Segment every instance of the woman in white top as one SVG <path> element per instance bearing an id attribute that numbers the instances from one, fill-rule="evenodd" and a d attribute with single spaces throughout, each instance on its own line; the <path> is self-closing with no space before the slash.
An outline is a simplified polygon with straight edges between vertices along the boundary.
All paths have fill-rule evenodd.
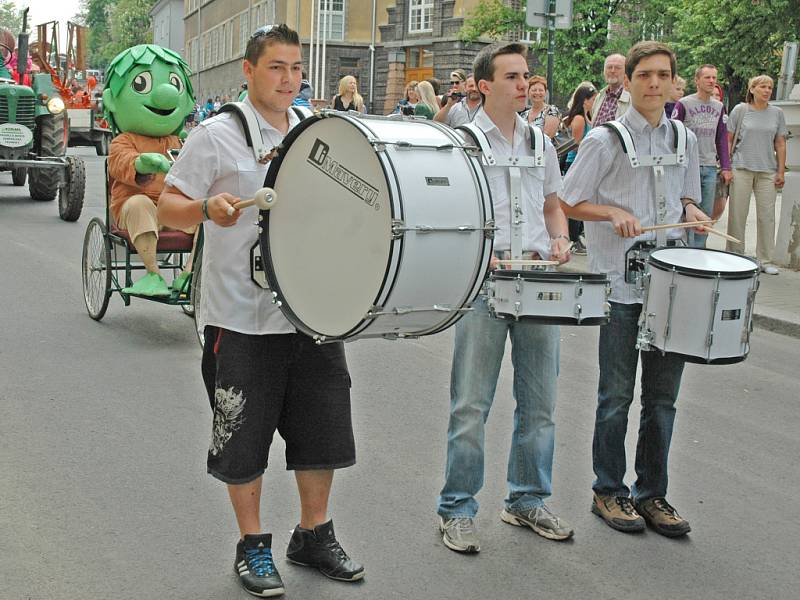
<path id="1" fill-rule="evenodd" d="M 762 272 L 778 275 L 778 268 L 767 264 L 772 260 L 775 244 L 775 208 L 777 189 L 784 186 L 786 154 L 786 137 L 788 133 L 783 112 L 778 107 L 768 105 L 773 89 L 773 79 L 766 74 L 749 79 L 745 102 L 737 105 L 731 112 L 728 123 L 728 131 L 733 171 L 728 219 L 728 234 L 744 241 L 746 223 L 749 211 L 751 194 L 755 195 L 757 218 L 757 235 L 756 256 L 762 263 Z M 727 250 L 744 254 L 745 244 L 728 242 Z"/>

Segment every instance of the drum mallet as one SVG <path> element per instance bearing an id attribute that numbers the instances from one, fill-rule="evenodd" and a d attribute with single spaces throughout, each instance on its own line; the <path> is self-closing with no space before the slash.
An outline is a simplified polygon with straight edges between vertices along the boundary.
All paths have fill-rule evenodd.
<path id="1" fill-rule="evenodd" d="M 255 193 L 254 198 L 239 201 L 234 205 L 229 207 L 227 211 L 228 216 L 233 215 L 234 211 L 255 205 L 261 210 L 270 210 L 275 204 L 277 200 L 277 196 L 275 192 L 272 188 L 261 188 Z"/>

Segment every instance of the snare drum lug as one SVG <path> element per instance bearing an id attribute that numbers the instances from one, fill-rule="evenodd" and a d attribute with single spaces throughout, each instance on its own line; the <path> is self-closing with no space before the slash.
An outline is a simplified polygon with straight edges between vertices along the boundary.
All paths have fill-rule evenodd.
<path id="1" fill-rule="evenodd" d="M 263 217 L 259 212 L 258 219 L 258 223 L 262 222 L 263 221 Z"/>
<path id="2" fill-rule="evenodd" d="M 258 228 L 258 232 L 259 234 L 263 233 L 263 229 L 262 227 L 257 224 L 259 223 L 254 223 Z"/>
<path id="3" fill-rule="evenodd" d="M 578 298 L 582 297 L 583 289 L 583 281 L 582 277 L 579 277 L 578 280 L 577 285 L 575 289 L 575 297 Z"/>
<path id="4" fill-rule="evenodd" d="M 519 313 L 521 309 L 521 302 L 518 301 L 514 303 L 514 316 L 517 321 L 519 320 Z"/>
<path id="5" fill-rule="evenodd" d="M 486 220 L 484 227 L 484 235 L 486 239 L 492 239 L 495 237 L 495 233 L 497 229 L 496 225 L 494 220 Z"/>
<path id="6" fill-rule="evenodd" d="M 579 303 L 575 305 L 575 309 L 574 313 L 576 318 L 578 322 L 578 324 L 580 324 L 582 319 L 582 307 Z"/>

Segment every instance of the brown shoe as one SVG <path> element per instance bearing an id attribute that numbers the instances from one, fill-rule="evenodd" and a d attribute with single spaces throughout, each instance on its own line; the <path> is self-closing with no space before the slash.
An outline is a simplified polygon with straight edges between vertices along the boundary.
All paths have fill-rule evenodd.
<path id="1" fill-rule="evenodd" d="M 602 518 L 609 526 L 617 530 L 625 532 L 639 532 L 645 530 L 645 521 L 636 511 L 630 498 L 622 496 L 612 496 L 600 495 L 595 493 L 593 499 L 591 511 Z"/>
<path id="2" fill-rule="evenodd" d="M 672 506 L 667 502 L 665 498 L 652 498 L 635 504 L 636 508 L 644 518 L 648 525 L 658 533 L 668 537 L 678 537 L 689 533 L 691 529 L 689 522 L 682 518 Z"/>

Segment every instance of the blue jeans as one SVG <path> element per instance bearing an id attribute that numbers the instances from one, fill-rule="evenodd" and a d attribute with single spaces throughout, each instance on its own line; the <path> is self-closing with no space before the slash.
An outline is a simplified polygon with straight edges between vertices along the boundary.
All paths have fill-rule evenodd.
<path id="1" fill-rule="evenodd" d="M 472 304 L 474 310 L 457 322 L 451 380 L 451 398 L 445 483 L 438 500 L 438 513 L 446 518 L 476 516 L 479 505 L 475 497 L 484 483 L 484 437 L 485 425 L 494 397 L 507 337 L 511 337 L 514 374 L 513 393 L 516 403 L 513 434 L 507 469 L 508 496 L 505 500 L 505 507 L 524 510 L 542 505 L 551 492 L 551 486 L 555 431 L 553 416 L 556 401 L 560 342 L 558 326 L 493 318 L 489 313 L 485 299 L 481 297 Z"/>
<path id="2" fill-rule="evenodd" d="M 596 477 L 593 488 L 597 494 L 619 496 L 632 496 L 639 501 L 666 496 L 668 481 L 668 456 L 675 414 L 675 406 L 685 361 L 676 355 L 655 350 L 641 352 L 642 373 L 641 378 L 642 404 L 635 463 L 636 479 L 631 492 L 623 482 L 626 469 L 625 440 L 629 410 L 633 397 L 639 352 L 635 347 L 642 304 L 623 304 L 611 302 L 611 322 L 600 327 L 598 400 L 593 443 L 593 467 Z"/>
<path id="3" fill-rule="evenodd" d="M 700 166 L 701 200 L 699 207 L 706 215 L 710 216 L 713 210 L 716 191 L 716 185 L 719 172 L 716 166 Z M 688 245 L 691 247 L 705 248 L 706 242 L 708 235 L 689 230 L 688 237 Z"/>

